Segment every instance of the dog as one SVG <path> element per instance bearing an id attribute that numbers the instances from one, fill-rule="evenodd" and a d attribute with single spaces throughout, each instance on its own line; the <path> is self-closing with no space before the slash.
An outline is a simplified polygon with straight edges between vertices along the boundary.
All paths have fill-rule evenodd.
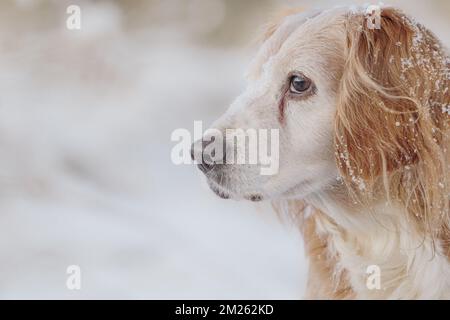
<path id="1" fill-rule="evenodd" d="M 230 164 L 217 161 L 199 164 L 212 190 L 222 198 L 272 201 L 277 212 L 285 212 L 297 218 L 303 235 L 309 264 L 306 299 L 450 299 L 450 226 L 449 209 L 450 185 L 449 127 L 450 111 L 450 60 L 445 48 L 429 30 L 398 9 L 386 6 L 379 9 L 379 27 L 374 24 L 364 8 L 336 8 L 311 12 L 288 11 L 266 27 L 261 46 L 247 73 L 248 86 L 223 116 L 213 123 L 212 128 L 223 133 L 230 128 L 278 129 L 279 134 L 279 169 L 275 175 L 261 175 L 258 170 L 260 163 L 249 165 Z M 192 156 L 203 158 L 211 137 L 203 136 L 203 140 L 192 145 Z M 224 153 L 236 152 L 225 144 Z"/>

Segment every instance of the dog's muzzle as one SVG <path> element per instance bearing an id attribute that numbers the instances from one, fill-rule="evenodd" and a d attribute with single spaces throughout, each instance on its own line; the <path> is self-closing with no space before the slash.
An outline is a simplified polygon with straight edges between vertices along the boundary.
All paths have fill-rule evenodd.
<path id="1" fill-rule="evenodd" d="M 214 155 L 208 154 L 204 152 L 207 146 L 214 142 L 214 140 L 209 141 L 205 141 L 201 139 L 193 143 L 191 147 L 191 159 L 197 161 L 197 165 L 200 170 L 205 174 L 213 170 L 216 165 L 225 163 L 225 150 L 223 151 L 221 159 L 214 159 Z"/>

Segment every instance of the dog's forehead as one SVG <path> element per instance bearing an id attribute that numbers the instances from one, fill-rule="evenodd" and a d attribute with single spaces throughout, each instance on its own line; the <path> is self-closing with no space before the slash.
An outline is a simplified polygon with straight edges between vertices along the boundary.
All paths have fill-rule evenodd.
<path id="1" fill-rule="evenodd" d="M 247 80 L 256 79 L 273 64 L 273 58 L 279 55 L 293 57 L 288 53 L 311 53 L 311 50 L 320 49 L 327 45 L 330 45 L 334 40 L 339 38 L 341 29 L 335 26 L 342 22 L 345 11 L 341 8 L 336 8 L 332 10 L 320 11 L 316 10 L 305 13 L 301 13 L 285 17 L 283 21 L 274 33 L 264 42 L 246 73 Z"/>

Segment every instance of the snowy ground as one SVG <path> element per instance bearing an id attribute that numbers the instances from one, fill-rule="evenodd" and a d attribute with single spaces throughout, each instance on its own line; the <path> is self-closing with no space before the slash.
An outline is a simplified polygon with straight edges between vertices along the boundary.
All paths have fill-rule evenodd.
<path id="1" fill-rule="evenodd" d="M 73 35 L 64 30 L 49 30 L 38 34 L 23 32 L 20 37 L 3 44 L 0 80 L 2 91 L 0 111 L 0 147 L 3 155 L 0 160 L 0 178 L 3 183 L 0 205 L 0 298 L 293 298 L 302 296 L 302 248 L 300 239 L 294 227 L 283 226 L 267 208 L 241 203 L 220 200 L 209 191 L 194 166 L 174 166 L 170 160 L 170 133 L 180 126 L 191 130 L 195 119 L 211 121 L 238 91 L 243 59 L 233 51 L 194 48 L 187 45 L 153 45 L 160 34 L 138 34 L 127 38 L 119 33 Z M 69 291 L 66 287 L 66 267 L 73 264 L 81 266 L 82 291 Z"/>
<path id="2" fill-rule="evenodd" d="M 300 237 L 295 227 L 278 220 L 269 206 L 222 200 L 213 195 L 202 181 L 201 176 L 193 166 L 174 166 L 170 160 L 170 133 L 177 128 L 193 129 L 193 120 L 203 120 L 207 125 L 223 112 L 230 101 L 242 88 L 242 72 L 249 59 L 249 48 L 204 46 L 192 44 L 179 29 L 126 29 L 120 12 L 110 1 L 92 5 L 87 1 L 82 2 L 86 9 L 82 32 L 74 33 L 64 29 L 64 5 L 60 2 L 42 21 L 34 21 L 41 16 L 33 13 L 32 1 L 19 1 L 20 9 L 1 7 L 0 20 L 0 86 L 0 183 L 0 298 L 257 298 L 301 298 L 305 283 L 306 266 Z M 448 45 L 448 22 L 421 6 L 410 6 L 441 31 L 441 37 Z M 79 292 L 66 289 L 66 267 L 75 264 L 82 268 L 82 288 Z M 61 14 L 60 18 L 52 18 L 52 14 Z"/>

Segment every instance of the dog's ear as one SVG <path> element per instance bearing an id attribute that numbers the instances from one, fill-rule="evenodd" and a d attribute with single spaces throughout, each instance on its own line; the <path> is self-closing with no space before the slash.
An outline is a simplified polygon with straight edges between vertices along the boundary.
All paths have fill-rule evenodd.
<path id="1" fill-rule="evenodd" d="M 443 132 L 448 129 L 449 116 L 444 111 L 449 102 L 449 60 L 437 39 L 426 29 L 395 9 L 385 7 L 381 12 L 380 27 L 368 22 L 368 17 L 363 14 L 349 14 L 346 20 L 346 28 L 347 38 L 344 70 L 340 85 L 335 126 L 335 140 L 337 161 L 343 178 L 363 189 L 367 182 L 375 181 L 379 176 L 391 173 L 397 169 L 414 165 L 421 161 L 429 161 L 431 166 L 438 166 L 436 157 L 443 139 Z"/>
<path id="2" fill-rule="evenodd" d="M 383 190 L 390 197 L 404 203 L 407 209 L 424 222 L 430 225 L 429 216 L 448 219 L 449 211 L 449 150 L 450 88 L 449 59 L 444 49 L 434 35 L 423 27 L 395 9 L 385 8 L 381 11 L 380 25 L 378 29 L 371 23 L 367 23 L 367 17 L 363 14 L 349 14 L 346 23 L 347 38 L 344 69 L 338 94 L 335 127 L 336 160 L 343 179 L 354 195 L 373 196 L 376 191 Z"/>

